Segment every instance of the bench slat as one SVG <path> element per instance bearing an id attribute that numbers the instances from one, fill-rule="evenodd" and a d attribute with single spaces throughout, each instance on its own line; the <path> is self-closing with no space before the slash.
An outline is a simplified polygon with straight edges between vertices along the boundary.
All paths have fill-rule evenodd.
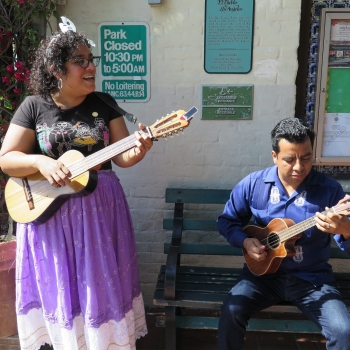
<path id="1" fill-rule="evenodd" d="M 179 283 L 196 283 L 217 284 L 228 284 L 232 286 L 237 282 L 237 280 L 238 276 L 215 276 L 189 275 L 179 275 L 178 273 L 176 280 Z M 165 274 L 163 273 L 164 274 L 159 274 L 158 279 L 159 282 L 164 282 L 165 278 Z"/>
<path id="2" fill-rule="evenodd" d="M 233 246 L 227 243 L 221 244 L 209 244 L 187 243 L 181 243 L 181 246 L 179 248 L 179 253 L 182 254 L 206 255 L 217 255 L 242 256 L 242 249 L 233 247 Z M 171 243 L 164 243 L 164 253 L 167 254 Z"/>
<path id="3" fill-rule="evenodd" d="M 164 294 L 162 290 L 156 290 L 154 294 L 153 304 L 157 306 L 165 307 L 166 306 L 172 306 L 174 307 L 179 306 L 183 308 L 216 310 L 220 312 L 222 304 L 226 297 L 226 295 L 222 294 L 196 293 L 184 292 L 176 293 L 177 300 L 164 300 Z M 276 312 L 280 313 L 283 312 L 296 313 L 301 314 L 300 310 L 294 306 L 286 303 L 280 303 L 262 311 L 265 312 Z"/>
<path id="4" fill-rule="evenodd" d="M 170 306 L 175 307 L 179 306 L 183 308 L 201 309 L 216 310 L 220 311 L 223 302 L 228 294 L 210 293 L 186 292 L 178 292 L 176 295 L 176 300 L 164 300 L 164 292 L 161 290 L 156 290 L 154 294 L 153 304 L 160 307 Z M 261 311 L 266 312 L 275 312 L 280 313 L 284 312 L 293 313 L 301 313 L 298 308 L 286 302 L 282 302 L 273 306 Z M 344 299 L 345 303 L 350 312 L 350 298 L 348 297 Z"/>
<path id="5" fill-rule="evenodd" d="M 319 329 L 312 321 L 306 320 L 288 320 L 258 319 L 249 319 L 247 330 L 250 331 L 258 331 L 262 330 L 266 331 L 285 332 L 310 333 L 319 333 Z M 217 317 L 184 316 L 176 316 L 176 327 L 184 329 L 209 329 L 214 330 L 218 328 L 218 324 L 219 318 Z M 156 321 L 157 327 L 165 327 L 165 320 L 164 316 L 157 316 Z"/>
<path id="6" fill-rule="evenodd" d="M 185 230 L 190 230 L 211 231 L 217 231 L 218 229 L 217 224 L 215 220 L 203 219 L 183 219 L 182 229 Z M 164 219 L 163 220 L 163 229 L 171 230 L 174 227 L 173 222 L 173 218 L 166 218 Z"/>
<path id="7" fill-rule="evenodd" d="M 166 188 L 166 203 L 192 203 L 215 204 L 225 204 L 229 198 L 231 190 L 216 189 L 194 189 L 172 188 Z"/>
<path id="8" fill-rule="evenodd" d="M 215 283 L 210 284 L 202 283 L 177 282 L 179 281 L 176 282 L 176 291 L 178 292 L 182 292 L 205 293 L 217 293 L 224 294 L 226 297 L 229 292 L 234 284 L 235 283 L 229 283 L 225 284 Z M 159 281 L 156 286 L 156 287 L 159 291 L 164 285 L 165 284 Z"/>
<path id="9" fill-rule="evenodd" d="M 224 267 L 214 267 L 196 266 L 192 266 L 180 265 L 182 266 L 177 266 L 177 274 L 186 274 L 203 275 L 207 275 L 212 276 L 210 275 L 231 276 L 236 276 L 239 272 L 240 274 L 241 269 L 237 269 Z M 160 272 L 163 273 L 165 272 L 166 265 L 161 265 Z"/>

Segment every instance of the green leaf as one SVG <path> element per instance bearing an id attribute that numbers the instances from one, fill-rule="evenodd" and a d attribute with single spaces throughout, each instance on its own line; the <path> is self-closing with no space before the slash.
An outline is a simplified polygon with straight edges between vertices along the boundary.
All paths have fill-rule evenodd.
<path id="1" fill-rule="evenodd" d="M 4 102 L 4 107 L 11 110 L 13 109 L 11 102 L 9 100 L 5 99 Z"/>
<path id="2" fill-rule="evenodd" d="M 56 10 L 52 12 L 54 13 L 53 14 L 55 18 L 59 20 L 60 19 L 60 15 Z"/>

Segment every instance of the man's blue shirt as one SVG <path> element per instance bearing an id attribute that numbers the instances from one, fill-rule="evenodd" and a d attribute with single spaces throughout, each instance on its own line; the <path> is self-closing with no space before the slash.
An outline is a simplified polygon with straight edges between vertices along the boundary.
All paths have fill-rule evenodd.
<path id="1" fill-rule="evenodd" d="M 341 186 L 338 182 L 315 170 L 311 171 L 304 181 L 289 198 L 277 175 L 277 166 L 252 173 L 239 182 L 232 191 L 223 213 L 217 220 L 220 233 L 235 247 L 242 248 L 244 239 L 249 236 L 242 230 L 253 217 L 255 225 L 266 227 L 273 218 L 288 218 L 298 223 L 314 216 L 316 212 L 320 212 L 337 204 L 345 195 Z M 287 257 L 283 260 L 277 273 L 282 272 L 291 273 L 312 283 L 316 286 L 326 282 L 330 282 L 334 280 L 332 269 L 328 262 L 330 255 L 330 248 L 332 235 L 322 232 L 314 226 L 302 233 L 302 237 L 295 243 L 297 254 L 293 257 Z M 342 250 L 350 254 L 350 240 L 344 241 L 342 235 L 334 235 L 334 239 Z"/>

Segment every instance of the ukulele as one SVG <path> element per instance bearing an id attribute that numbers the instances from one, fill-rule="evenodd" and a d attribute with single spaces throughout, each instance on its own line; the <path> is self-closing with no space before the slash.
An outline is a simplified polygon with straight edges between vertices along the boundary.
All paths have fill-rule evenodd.
<path id="1" fill-rule="evenodd" d="M 65 186 L 58 188 L 52 187 L 45 177 L 40 172 L 24 177 L 10 177 L 5 188 L 5 199 L 9 213 L 13 220 L 19 223 L 25 223 L 34 222 L 38 224 L 46 222 L 59 208 L 67 199 L 71 194 L 80 193 L 83 195 L 87 195 L 93 192 L 97 185 L 97 171 L 93 169 L 117 155 L 134 147 L 136 143 L 136 136 L 133 134 L 94 153 L 86 157 L 80 152 L 76 150 L 70 150 L 63 154 L 59 159 L 69 170 L 71 174 L 70 178 L 71 182 Z M 145 129 L 148 132 L 142 131 L 138 131 L 141 133 L 146 133 L 154 140 L 161 137 L 165 138 L 181 131 L 188 126 L 190 120 L 198 110 L 196 107 L 192 107 L 189 111 L 179 110 L 168 115 Z"/>
<path id="2" fill-rule="evenodd" d="M 291 257 L 297 255 L 293 244 L 302 236 L 302 232 L 316 225 L 315 216 L 296 224 L 293 220 L 277 218 L 271 220 L 267 226 L 263 228 L 255 225 L 248 225 L 242 230 L 251 237 L 259 240 L 266 248 L 265 250 L 267 254 L 266 258 L 261 261 L 257 261 L 249 256 L 245 248 L 243 248 L 243 254 L 247 265 L 249 269 L 253 274 L 258 276 L 275 273 L 279 268 L 282 261 L 285 257 Z M 329 212 L 346 215 L 349 215 L 350 201 L 339 204 L 321 213 L 325 215 Z"/>

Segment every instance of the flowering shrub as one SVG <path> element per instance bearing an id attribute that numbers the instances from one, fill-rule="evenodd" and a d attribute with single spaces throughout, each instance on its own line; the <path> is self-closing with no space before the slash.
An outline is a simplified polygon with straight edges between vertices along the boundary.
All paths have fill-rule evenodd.
<path id="1" fill-rule="evenodd" d="M 30 71 L 33 55 L 46 31 L 46 28 L 49 24 L 48 20 L 53 14 L 56 18 L 60 18 L 58 14 L 55 10 L 55 0 L 1 0 L 0 3 L 0 103 L 0 142 L 2 142 L 12 117 L 20 104 L 27 95 L 26 84 L 30 77 Z M 0 212 L 2 209 L 3 205 L 3 190 L 6 184 L 5 175 L 0 171 Z"/>

